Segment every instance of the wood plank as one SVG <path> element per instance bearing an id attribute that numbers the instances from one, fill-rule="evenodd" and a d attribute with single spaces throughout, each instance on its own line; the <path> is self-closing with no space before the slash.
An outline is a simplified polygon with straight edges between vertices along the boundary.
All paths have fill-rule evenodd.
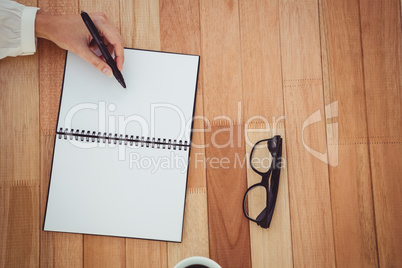
<path id="1" fill-rule="evenodd" d="M 322 54 L 325 103 L 329 110 L 332 104 L 334 109 L 325 114 L 327 121 L 327 137 L 329 158 L 332 162 L 329 169 L 336 263 L 340 267 L 349 266 L 374 267 L 378 265 L 373 203 L 372 195 L 368 140 L 362 59 L 359 12 L 359 2 L 347 0 L 339 1 L 324 0 L 320 2 Z"/>
<path id="2" fill-rule="evenodd" d="M 161 49 L 165 51 L 189 54 L 194 54 L 199 55 L 201 47 L 200 34 L 200 10 L 199 1 L 187 0 L 180 1 L 168 0 L 160 0 L 159 6 L 160 10 L 160 37 Z"/>
<path id="3" fill-rule="evenodd" d="M 2 108 L 0 114 L 0 129 L 1 133 L 0 146 L 1 150 L 0 157 L 0 186 L 39 186 L 39 129 L 38 125 L 39 119 L 38 90 L 38 59 L 37 55 L 22 57 L 2 59 L 0 63 L 0 82 L 1 86 L 0 99 L 0 104 Z"/>
<path id="4" fill-rule="evenodd" d="M 40 166 L 41 172 L 41 184 L 40 195 L 41 209 L 40 214 L 41 230 L 43 226 L 49 184 L 54 142 L 58 111 L 64 70 L 64 65 L 66 52 L 58 47 L 50 41 L 38 39 L 40 82 L 40 118 L 41 148 L 41 162 Z M 41 267 L 82 267 L 83 261 L 83 236 L 78 234 L 72 234 L 41 231 L 40 264 Z M 66 2 L 62 0 L 53 1 L 45 0 L 38 0 L 38 5 L 43 13 L 50 14 L 78 14 L 78 0 Z"/>
<path id="5" fill-rule="evenodd" d="M 31 267 L 39 264 L 39 167 L 39 85 L 38 58 L 36 54 L 32 56 L 4 58 L 0 62 L 0 130 L 1 134 L 0 145 L 0 267 Z M 36 6 L 36 1 L 18 1 L 24 5 Z"/>
<path id="6" fill-rule="evenodd" d="M 38 51 L 40 60 L 39 62 L 40 78 L 40 131 L 41 135 L 53 135 L 56 131 L 57 119 L 59 107 L 61 92 L 64 70 L 66 51 L 58 47 L 50 41 L 42 39 L 39 39 Z"/>
<path id="7" fill-rule="evenodd" d="M 268 136 L 272 136 L 269 126 L 284 119 L 281 64 L 279 40 L 279 1 L 240 1 L 240 19 L 242 63 L 243 105 L 246 128 L 246 152 L 250 153 L 252 146 L 251 141 L 255 142 Z M 275 216 L 271 226 L 268 230 L 263 229 L 254 223 L 250 223 L 251 258 L 253 267 L 291 267 L 293 264 L 289 210 L 289 197 L 287 177 L 287 172 L 285 168 L 281 173 L 280 191 L 276 207 Z M 261 178 L 248 165 L 247 174 L 248 186 L 260 182 Z M 249 210 L 256 208 L 249 198 Z M 283 158 L 286 159 L 286 145 L 283 145 Z M 282 121 L 281 135 L 284 139 L 284 130 Z"/>
<path id="8" fill-rule="evenodd" d="M 126 267 L 140 267 L 159 268 L 163 268 L 167 267 L 167 242 L 162 242 L 149 240 L 133 239 L 126 239 Z"/>
<path id="9" fill-rule="evenodd" d="M 243 98 L 243 110 L 245 121 L 250 120 L 263 120 L 266 122 L 274 122 L 281 119 L 284 114 L 283 103 L 282 80 L 279 39 L 279 1 L 266 1 L 262 0 L 256 1 L 251 1 L 241 0 L 240 5 L 241 54 Z"/>
<path id="10" fill-rule="evenodd" d="M 120 0 L 121 18 L 121 32 L 124 40 L 127 47 L 155 50 L 160 50 L 160 34 L 159 11 L 159 0 L 151 0 L 147 1 L 143 0 Z"/>
<path id="11" fill-rule="evenodd" d="M 251 169 L 249 161 L 249 156 L 254 144 L 260 140 L 270 138 L 275 135 L 281 135 L 283 140 L 282 149 L 282 168 L 280 176 L 280 180 L 277 199 L 273 218 L 269 229 L 263 229 L 255 223 L 250 222 L 250 233 L 251 253 L 252 267 L 293 267 L 291 232 L 290 219 L 289 195 L 287 169 L 286 142 L 284 123 L 278 126 L 266 124 L 256 124 L 252 123 L 245 126 L 245 135 L 247 164 L 247 177 L 248 187 L 261 182 L 261 176 L 256 173 Z M 257 195 L 248 196 L 248 210 L 251 215 L 258 215 L 260 211 L 256 211 L 260 200 L 264 200 L 265 196 L 260 195 L 257 191 Z M 254 151 L 256 159 L 262 159 L 263 163 L 269 163 L 263 159 L 267 159 L 268 155 L 258 155 L 258 151 Z"/>
<path id="12" fill-rule="evenodd" d="M 204 115 L 211 122 L 216 119 L 215 123 L 211 126 L 207 123 L 207 129 L 205 137 L 206 147 L 207 182 L 210 254 L 210 258 L 216 261 L 223 267 L 251 267 L 249 234 L 247 220 L 242 214 L 242 197 L 246 189 L 245 175 L 245 167 L 234 166 L 236 157 L 243 156 L 245 151 L 242 141 L 242 124 L 241 103 L 242 99 L 241 78 L 241 69 L 239 12 L 238 1 L 222 1 L 200 0 L 201 51 L 201 58 L 204 100 Z M 230 168 L 221 168 L 219 162 L 223 159 L 227 166 L 229 161 Z M 235 145 L 225 145 L 235 141 Z"/>
<path id="13" fill-rule="evenodd" d="M 374 3 L 364 0 L 360 2 L 362 41 L 364 62 L 364 76 L 366 89 L 367 107 L 369 134 L 371 141 L 388 141 L 391 137 L 400 141 L 402 124 L 401 111 L 401 67 L 401 23 L 400 2 L 396 0 L 387 1 L 386 3 Z"/>
<path id="14" fill-rule="evenodd" d="M 195 118 L 193 125 L 192 147 L 191 148 L 190 154 L 189 173 L 187 183 L 187 189 L 202 187 L 206 187 L 206 175 L 205 152 L 204 125 L 205 121 L 203 119 L 203 103 L 202 94 L 197 96 L 195 111 Z"/>
<path id="15" fill-rule="evenodd" d="M 397 143 L 375 143 L 370 144 L 370 149 L 371 157 L 372 173 L 376 222 L 376 231 L 377 235 L 379 260 L 380 267 L 399 267 L 402 263 L 401 251 L 402 231 L 399 220 L 401 219 L 402 211 L 401 202 L 402 188 L 400 180 L 402 170 L 401 166 L 402 152 L 402 142 L 400 141 Z"/>
<path id="16" fill-rule="evenodd" d="M 84 235 L 84 267 L 125 267 L 126 260 L 125 255 L 125 238 L 107 237 L 91 235 Z"/>
<path id="17" fill-rule="evenodd" d="M 36 8 L 37 4 L 37 0 L 16 0 L 16 2 L 17 2 L 24 5 L 29 6 L 35 6 Z"/>
<path id="18" fill-rule="evenodd" d="M 207 177 L 208 203 L 209 234 L 210 248 L 210 258 L 214 260 L 223 267 L 251 267 L 250 246 L 249 225 L 248 221 L 243 214 L 242 207 L 243 197 L 246 190 L 246 169 L 244 137 L 244 129 L 243 125 L 234 125 L 227 121 L 218 121 L 211 126 L 211 131 L 206 131 L 206 155 Z"/>
<path id="19" fill-rule="evenodd" d="M 324 110 L 322 81 L 318 10 L 317 1 L 311 0 L 301 2 L 288 0 L 280 2 L 280 12 L 281 50 L 286 126 L 288 166 L 290 205 L 291 211 L 292 240 L 294 266 L 319 267 L 335 267 L 334 247 L 328 172 L 328 166 L 325 162 L 327 157 L 320 158 L 319 154 L 315 157 L 310 153 L 326 151 L 325 120 L 311 125 L 308 119 L 313 114 Z"/>
<path id="20" fill-rule="evenodd" d="M 402 158 L 402 102 L 401 79 L 402 72 L 401 15 L 401 2 L 397 0 L 382 2 L 376 2 L 361 0 L 360 5 L 362 42 L 364 65 L 364 75 L 366 95 L 368 130 L 370 146 L 370 159 L 372 171 L 372 180 L 377 236 L 379 265 L 385 267 L 397 267 L 402 266 L 402 242 L 402 227 L 400 223 L 402 219 L 402 186 L 400 182 L 400 176 L 402 169 L 400 162 Z"/>
<path id="21" fill-rule="evenodd" d="M 204 106 L 205 116 L 211 121 L 216 117 L 227 117 L 236 121 L 242 121 L 241 110 L 239 114 L 239 104 L 242 100 L 241 77 L 241 65 L 238 2 L 236 0 L 228 1 L 200 0 L 200 7 L 201 43 L 201 51 L 202 55 L 201 59 L 204 99 Z"/>
<path id="22" fill-rule="evenodd" d="M 57 267 L 83 267 L 83 256 L 82 252 L 83 244 L 83 236 L 79 234 L 57 233 L 50 233 L 46 235 L 41 234 L 41 248 L 40 267 L 50 267 L 48 268 Z"/>
<path id="23" fill-rule="evenodd" d="M 0 216 L 0 267 L 37 267 L 39 263 L 39 223 L 38 219 L 39 211 L 39 186 L 2 186 L 0 189 Z"/>

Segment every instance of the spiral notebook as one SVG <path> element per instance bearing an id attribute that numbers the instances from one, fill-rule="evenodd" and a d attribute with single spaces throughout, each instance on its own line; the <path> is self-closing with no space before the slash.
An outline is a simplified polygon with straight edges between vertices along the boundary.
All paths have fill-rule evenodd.
<path id="1" fill-rule="evenodd" d="M 56 134 L 44 227 L 45 231 L 67 232 L 181 242 L 190 146 L 198 76 L 199 56 L 132 49 L 125 49 L 125 64 L 122 72 L 128 89 L 123 89 L 117 81 L 104 75 L 72 52 L 67 53 L 62 92 Z"/>

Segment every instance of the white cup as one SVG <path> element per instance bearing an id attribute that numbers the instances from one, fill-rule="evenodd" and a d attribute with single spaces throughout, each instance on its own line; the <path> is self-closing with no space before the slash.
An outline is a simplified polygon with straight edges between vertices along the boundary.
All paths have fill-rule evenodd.
<path id="1" fill-rule="evenodd" d="M 221 266 L 214 261 L 208 258 L 199 256 L 193 256 L 195 257 L 190 257 L 183 260 L 178 263 L 174 268 L 185 268 L 190 266 L 191 268 L 191 265 L 202 265 L 209 268 L 222 268 Z"/>

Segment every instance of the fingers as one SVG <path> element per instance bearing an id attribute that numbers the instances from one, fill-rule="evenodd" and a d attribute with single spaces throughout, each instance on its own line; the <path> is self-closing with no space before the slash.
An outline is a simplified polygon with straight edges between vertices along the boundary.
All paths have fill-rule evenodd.
<path id="1" fill-rule="evenodd" d="M 95 42 L 93 42 L 92 37 L 79 15 L 67 15 L 63 16 L 59 16 L 54 20 L 56 32 L 49 35 L 49 39 L 61 47 L 71 51 L 87 61 L 100 71 L 109 76 L 112 77 L 113 73 L 109 65 L 105 61 L 98 48 Z M 118 31 L 108 21 L 105 14 L 101 13 L 90 14 L 91 18 L 105 42 L 111 55 L 114 49 L 116 65 L 120 71 L 123 68 L 124 56 L 123 40 Z M 50 28 L 47 24 L 46 28 Z M 59 33 L 63 30 L 63 34 Z"/>
<path id="2" fill-rule="evenodd" d="M 114 47 L 111 45 L 107 45 L 106 47 L 109 53 L 109 54 L 113 56 Z"/>
<path id="3" fill-rule="evenodd" d="M 89 47 L 85 47 L 87 48 L 82 48 L 78 54 L 81 57 L 87 61 L 96 68 L 102 72 L 106 75 L 110 77 L 113 77 L 113 73 L 111 69 L 105 61 L 96 55 L 94 53 Z"/>
<path id="4" fill-rule="evenodd" d="M 117 66 L 120 71 L 122 71 L 123 67 L 124 59 L 124 49 L 122 48 L 118 51 L 115 46 L 115 61 Z"/>
<path id="5" fill-rule="evenodd" d="M 123 67 L 124 59 L 124 44 L 123 39 L 119 33 L 112 25 L 108 20 L 104 13 L 94 13 L 90 15 L 100 34 L 108 40 L 109 44 L 113 46 L 115 54 L 115 61 L 118 68 L 121 71 Z"/>

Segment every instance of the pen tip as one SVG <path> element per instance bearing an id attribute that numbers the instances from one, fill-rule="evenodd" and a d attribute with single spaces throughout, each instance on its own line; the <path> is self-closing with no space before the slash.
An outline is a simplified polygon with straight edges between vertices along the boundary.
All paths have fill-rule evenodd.
<path id="1" fill-rule="evenodd" d="M 124 81 L 123 79 L 123 81 L 119 81 L 123 88 L 126 89 L 126 85 Z"/>

